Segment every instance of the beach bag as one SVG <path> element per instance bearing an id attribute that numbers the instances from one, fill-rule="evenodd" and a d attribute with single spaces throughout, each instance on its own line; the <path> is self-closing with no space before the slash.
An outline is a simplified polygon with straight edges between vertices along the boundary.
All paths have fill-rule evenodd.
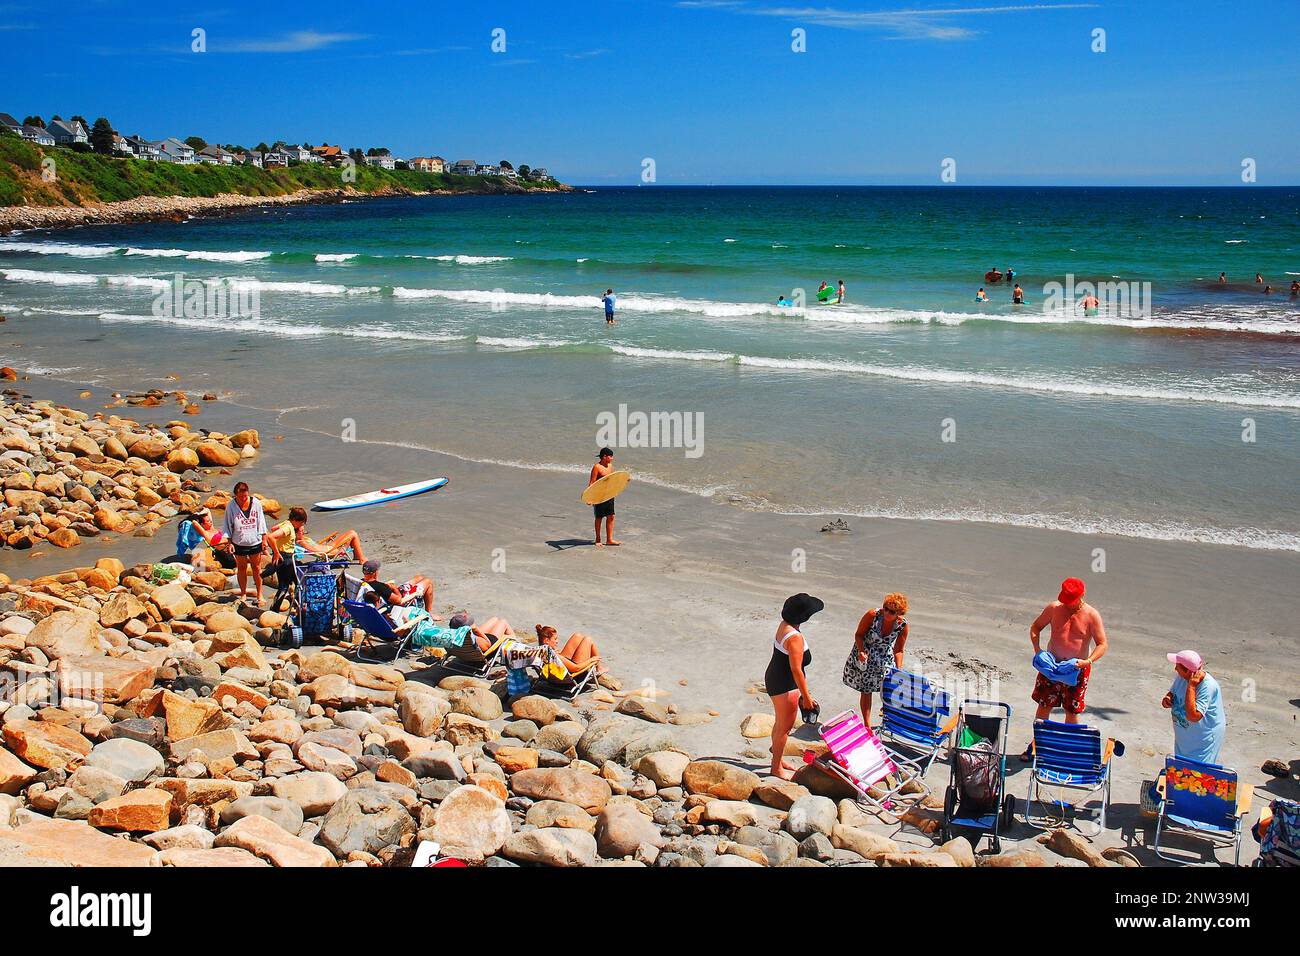
<path id="1" fill-rule="evenodd" d="M 958 750 L 957 755 L 957 769 L 961 792 L 963 797 L 981 804 L 995 803 L 998 794 L 999 786 L 999 759 L 991 741 L 986 739 L 978 742 L 968 749 Z"/>

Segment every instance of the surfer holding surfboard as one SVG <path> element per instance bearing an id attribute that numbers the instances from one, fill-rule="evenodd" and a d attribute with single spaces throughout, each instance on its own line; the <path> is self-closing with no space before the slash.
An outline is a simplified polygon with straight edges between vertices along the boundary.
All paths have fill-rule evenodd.
<path id="1" fill-rule="evenodd" d="M 614 452 L 608 447 L 602 447 L 590 473 L 588 485 L 582 496 L 584 502 L 592 505 L 594 513 L 595 545 L 601 548 L 601 522 L 605 523 L 605 544 L 618 547 L 622 543 L 612 537 L 615 519 L 614 498 L 627 486 L 630 476 L 626 471 L 616 472 L 612 466 Z"/>

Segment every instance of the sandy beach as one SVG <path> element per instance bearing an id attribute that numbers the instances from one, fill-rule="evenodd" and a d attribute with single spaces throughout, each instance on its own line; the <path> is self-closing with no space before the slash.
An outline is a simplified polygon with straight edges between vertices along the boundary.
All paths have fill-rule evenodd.
<path id="1" fill-rule="evenodd" d="M 1127 745 L 1115 768 L 1111 823 L 1101 845 L 1126 845 L 1147 865 L 1150 830 L 1136 816 L 1139 782 L 1155 778 L 1173 744 L 1168 713 L 1158 706 L 1172 676 L 1164 654 L 1190 646 L 1200 651 L 1223 688 L 1228 724 L 1222 759 L 1257 789 L 1257 807 L 1273 794 L 1295 797 L 1300 755 L 1300 667 L 1287 649 L 1293 641 L 1286 608 L 1300 565 L 1296 554 L 967 524 L 851 518 L 850 533 L 821 533 L 822 519 L 757 513 L 636 482 L 619 501 L 619 549 L 592 548 L 590 511 L 577 501 L 583 478 L 486 465 L 407 448 L 352 442 L 284 426 L 270 413 L 222 401 L 206 406 L 196 425 L 208 428 L 256 427 L 264 437 L 263 454 L 240 472 L 254 487 L 288 504 L 306 503 L 427 476 L 448 474 L 451 485 L 434 495 L 343 515 L 311 515 L 313 534 L 354 526 L 393 579 L 420 572 L 436 580 L 439 607 L 505 617 L 521 632 L 539 622 L 592 635 L 626 688 L 654 684 L 682 714 L 717 716 L 677 727 L 680 743 L 696 756 L 717 756 L 765 773 L 767 739 L 748 741 L 737 730 L 744 716 L 771 710 L 760 685 L 781 603 L 788 594 L 808 590 L 827 606 L 805 629 L 814 655 L 809 681 L 826 717 L 856 705 L 856 695 L 839 681 L 857 619 L 888 591 L 904 591 L 912 601 L 906 664 L 964 695 L 1007 701 L 1014 708 L 1012 751 L 1024 749 L 1032 718 L 1029 624 L 1068 574 L 1086 579 L 1089 599 L 1104 615 L 1112 649 L 1093 672 L 1086 719 Z M 154 539 L 90 540 L 76 552 L 0 553 L 0 572 L 28 578 L 112 554 L 127 562 L 159 558 L 170 549 L 170 525 Z M 71 384 L 36 379 L 18 384 L 27 393 L 95 411 L 104 393 L 82 401 Z M 1268 777 L 1258 768 L 1269 757 L 1291 763 L 1291 782 Z M 1013 758 L 1009 790 L 1023 801 L 1028 776 Z M 948 770 L 936 764 L 928 780 L 941 794 Z M 1106 572 L 1089 572 L 1097 547 L 1105 548 Z M 1035 834 L 1018 823 L 1013 838 Z"/>

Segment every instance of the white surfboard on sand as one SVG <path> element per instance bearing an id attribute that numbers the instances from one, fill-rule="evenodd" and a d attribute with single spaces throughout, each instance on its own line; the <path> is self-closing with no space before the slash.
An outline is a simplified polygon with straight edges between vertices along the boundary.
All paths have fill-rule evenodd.
<path id="1" fill-rule="evenodd" d="M 437 490 L 450 482 L 448 477 L 439 477 L 409 484 L 384 488 L 352 496 L 314 503 L 313 510 L 324 511 L 347 510 L 394 501 Z"/>

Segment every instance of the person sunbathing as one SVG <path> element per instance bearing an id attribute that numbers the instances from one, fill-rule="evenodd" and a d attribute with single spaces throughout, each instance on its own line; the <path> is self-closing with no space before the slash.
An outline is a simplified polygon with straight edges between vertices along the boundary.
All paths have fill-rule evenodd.
<path id="1" fill-rule="evenodd" d="M 555 628 L 539 624 L 534 627 L 540 644 L 550 649 L 568 670 L 581 670 L 592 660 L 601 657 L 592 637 L 577 632 L 573 633 L 561 649 L 558 645 L 558 635 Z M 597 674 L 605 674 L 604 667 L 597 665 Z"/>
<path id="2" fill-rule="evenodd" d="M 362 564 L 363 583 L 358 592 L 358 600 L 362 600 L 365 591 L 376 591 L 388 606 L 409 606 L 420 603 L 434 621 L 441 621 L 441 617 L 433 614 L 435 592 L 433 580 L 423 575 L 416 575 L 401 585 L 380 580 L 378 575 L 381 564 L 377 559 L 369 559 Z"/>
<path id="3" fill-rule="evenodd" d="M 359 536 L 355 530 L 332 532 L 318 542 L 306 534 L 307 511 L 300 507 L 292 507 L 287 520 L 277 525 L 268 535 L 283 560 L 291 559 L 299 549 L 305 554 L 331 559 L 346 555 L 359 562 L 365 563 Z"/>
<path id="4" fill-rule="evenodd" d="M 494 616 L 486 620 L 481 627 L 475 626 L 474 618 L 467 612 L 459 612 L 453 616 L 446 627 L 439 626 L 424 608 L 397 605 L 388 607 L 387 614 L 396 634 L 403 637 L 412 632 L 415 646 L 448 648 L 464 646 L 471 639 L 480 652 L 487 652 L 504 637 L 515 636 L 507 620 Z M 376 590 L 366 590 L 361 599 L 382 610 L 382 598 Z"/>

